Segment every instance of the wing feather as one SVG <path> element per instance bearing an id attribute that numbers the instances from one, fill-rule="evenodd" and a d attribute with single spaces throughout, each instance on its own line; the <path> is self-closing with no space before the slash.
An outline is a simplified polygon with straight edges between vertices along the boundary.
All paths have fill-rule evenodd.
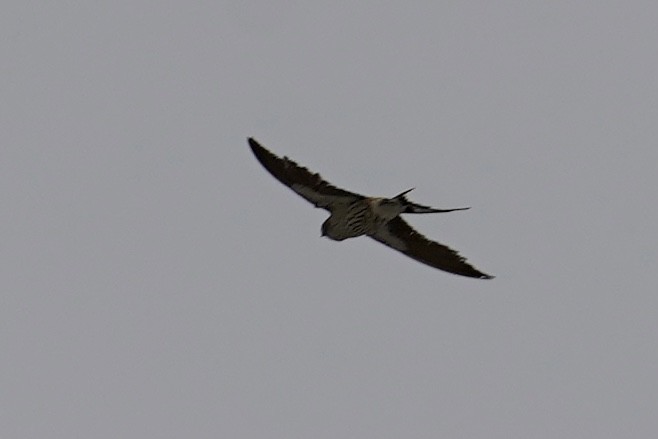
<path id="1" fill-rule="evenodd" d="M 420 262 L 438 269 L 459 275 L 490 280 L 493 277 L 478 270 L 466 261 L 466 259 L 457 252 L 446 246 L 428 239 L 411 227 L 408 223 L 398 216 L 387 223 L 383 224 L 375 234 L 371 235 L 372 238 Z"/>
<path id="2" fill-rule="evenodd" d="M 286 157 L 281 158 L 272 153 L 261 145 L 253 138 L 249 138 L 248 142 L 254 155 L 265 169 L 279 181 L 316 206 L 330 210 L 332 205 L 342 202 L 349 203 L 366 198 L 364 196 L 338 188 L 326 181 L 317 173 L 312 172 Z"/>

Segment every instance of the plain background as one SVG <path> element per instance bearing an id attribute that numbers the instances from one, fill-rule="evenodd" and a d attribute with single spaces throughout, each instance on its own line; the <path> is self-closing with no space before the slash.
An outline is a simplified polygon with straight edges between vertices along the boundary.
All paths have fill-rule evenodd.
<path id="1" fill-rule="evenodd" d="M 416 1 L 407 2 L 181 1 L 48 2 L 4 1 L 0 21 L 0 283 L 0 435 L 4 438 L 620 438 L 645 438 L 658 436 L 658 281 L 656 189 L 658 182 L 658 4 L 654 1 Z M 413 200 L 437 207 L 473 206 L 470 211 L 407 218 L 423 234 L 456 248 L 481 270 L 497 275 L 493 281 L 467 279 L 431 269 L 365 238 L 336 243 L 319 237 L 324 214 L 274 180 L 256 162 L 245 142 L 252 135 L 276 153 L 287 155 L 341 187 L 366 194 L 390 196 L 414 186 Z"/>

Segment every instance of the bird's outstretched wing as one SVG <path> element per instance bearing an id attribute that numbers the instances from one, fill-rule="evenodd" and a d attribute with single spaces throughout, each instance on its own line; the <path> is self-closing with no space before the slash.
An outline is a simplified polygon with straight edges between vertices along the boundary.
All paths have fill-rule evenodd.
<path id="1" fill-rule="evenodd" d="M 382 225 L 376 233 L 370 236 L 374 239 L 420 262 L 441 270 L 464 276 L 485 279 L 494 278 L 478 270 L 467 262 L 466 259 L 448 247 L 428 239 L 416 231 L 399 216 Z"/>
<path id="2" fill-rule="evenodd" d="M 265 169 L 281 182 L 317 207 L 331 210 L 333 205 L 344 203 L 351 203 L 365 198 L 364 196 L 335 187 L 326 181 L 317 173 L 313 173 L 286 157 L 281 158 L 272 153 L 261 145 L 254 138 L 248 138 L 248 142 L 255 156 Z"/>

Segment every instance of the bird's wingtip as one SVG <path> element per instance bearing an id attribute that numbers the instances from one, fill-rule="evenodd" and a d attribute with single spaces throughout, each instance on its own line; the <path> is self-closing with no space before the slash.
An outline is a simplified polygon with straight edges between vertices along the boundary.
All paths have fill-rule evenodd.
<path id="1" fill-rule="evenodd" d="M 265 149 L 261 144 L 252 137 L 248 137 L 247 140 L 250 147 L 254 153 L 255 154 L 261 153 L 266 150 Z"/>

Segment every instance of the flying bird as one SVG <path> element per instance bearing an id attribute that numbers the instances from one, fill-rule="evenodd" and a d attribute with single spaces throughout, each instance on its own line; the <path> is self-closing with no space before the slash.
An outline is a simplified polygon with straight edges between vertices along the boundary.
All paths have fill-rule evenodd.
<path id="1" fill-rule="evenodd" d="M 281 158 L 269 151 L 252 138 L 247 139 L 253 153 L 262 166 L 278 180 L 315 206 L 329 211 L 330 215 L 321 226 L 322 236 L 338 241 L 365 235 L 370 237 L 420 262 L 435 268 L 458 275 L 489 280 L 494 277 L 479 271 L 454 250 L 444 245 L 428 239 L 413 229 L 400 215 L 406 214 L 442 213 L 469 209 L 467 208 L 437 209 L 410 202 L 405 195 L 413 189 L 407 190 L 392 198 L 376 197 L 369 197 L 341 189 L 324 180 L 318 173 L 314 173 L 303 167 L 286 157 Z"/>

